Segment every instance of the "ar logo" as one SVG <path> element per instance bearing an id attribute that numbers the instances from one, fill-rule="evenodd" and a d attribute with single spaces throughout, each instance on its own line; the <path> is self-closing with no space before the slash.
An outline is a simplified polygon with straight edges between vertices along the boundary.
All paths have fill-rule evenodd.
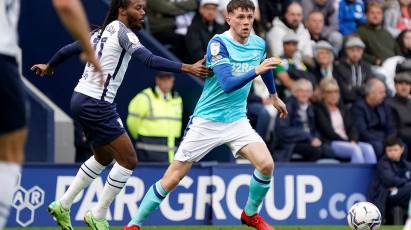
<path id="1" fill-rule="evenodd" d="M 21 186 L 21 175 L 19 175 L 17 187 L 13 197 L 13 201 L 12 205 L 16 210 L 16 222 L 21 226 L 25 227 L 33 223 L 34 219 L 35 210 L 44 204 L 44 200 L 45 194 L 44 190 L 37 185 L 27 190 Z"/>

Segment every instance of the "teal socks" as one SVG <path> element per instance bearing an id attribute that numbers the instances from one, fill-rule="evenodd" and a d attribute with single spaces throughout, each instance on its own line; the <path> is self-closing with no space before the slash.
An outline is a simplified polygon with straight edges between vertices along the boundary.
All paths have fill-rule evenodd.
<path id="1" fill-rule="evenodd" d="M 258 209 L 267 193 L 270 187 L 270 184 L 272 176 L 267 176 L 263 175 L 260 171 L 255 170 L 250 182 L 249 194 L 248 199 L 246 205 L 244 209 L 245 213 L 249 216 L 251 216 L 257 213 Z"/>
<path id="2" fill-rule="evenodd" d="M 160 182 L 160 180 L 150 187 L 150 188 L 144 197 L 138 209 L 137 213 L 133 216 L 132 220 L 128 223 L 128 226 L 136 225 L 142 227 L 143 223 L 154 210 L 156 210 L 161 203 L 167 195 L 168 193 L 169 192 L 165 191 Z"/>

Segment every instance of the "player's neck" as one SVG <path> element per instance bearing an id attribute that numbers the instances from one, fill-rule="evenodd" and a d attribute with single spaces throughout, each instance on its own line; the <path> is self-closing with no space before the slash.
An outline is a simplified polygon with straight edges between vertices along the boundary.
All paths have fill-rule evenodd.
<path id="1" fill-rule="evenodd" d="M 117 20 L 121 22 L 128 28 L 129 28 L 129 25 L 127 19 L 119 15 L 117 19 Z"/>
<path id="2" fill-rule="evenodd" d="M 230 37 L 236 41 L 241 44 L 243 44 L 247 43 L 248 39 L 248 36 L 247 38 L 243 38 L 239 36 L 231 29 L 230 28 L 229 33 Z"/>

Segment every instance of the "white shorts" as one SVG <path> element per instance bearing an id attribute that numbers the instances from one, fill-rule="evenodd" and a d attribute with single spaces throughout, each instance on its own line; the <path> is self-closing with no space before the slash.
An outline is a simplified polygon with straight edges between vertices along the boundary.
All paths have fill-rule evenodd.
<path id="1" fill-rule="evenodd" d="M 174 160 L 183 161 L 196 162 L 200 160 L 214 148 L 223 144 L 227 144 L 236 158 L 238 157 L 238 151 L 243 147 L 251 143 L 265 143 L 262 139 L 251 126 L 248 119 L 244 118 L 231 123 L 214 122 L 198 117 L 193 117 L 186 129 L 184 137 L 175 155 Z"/>

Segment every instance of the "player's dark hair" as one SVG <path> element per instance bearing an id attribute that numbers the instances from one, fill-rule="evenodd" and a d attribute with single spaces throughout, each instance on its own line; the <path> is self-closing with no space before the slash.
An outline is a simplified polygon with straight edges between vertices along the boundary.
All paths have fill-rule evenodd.
<path id="1" fill-rule="evenodd" d="M 404 144 L 401 139 L 395 136 L 392 137 L 388 137 L 384 142 L 384 148 L 393 146 L 398 145 L 402 147 L 404 146 Z"/>
<path id="2" fill-rule="evenodd" d="M 118 18 L 118 12 L 120 8 L 126 8 L 128 5 L 130 1 L 128 0 L 111 0 L 111 2 L 109 10 L 107 14 L 104 22 L 100 29 L 100 35 L 101 35 L 108 24 L 109 24 Z"/>
<path id="3" fill-rule="evenodd" d="M 255 11 L 255 7 L 252 1 L 250 0 L 231 0 L 227 6 L 227 11 L 228 13 L 232 13 L 235 9 L 241 8 L 243 10 L 250 10 Z"/>

